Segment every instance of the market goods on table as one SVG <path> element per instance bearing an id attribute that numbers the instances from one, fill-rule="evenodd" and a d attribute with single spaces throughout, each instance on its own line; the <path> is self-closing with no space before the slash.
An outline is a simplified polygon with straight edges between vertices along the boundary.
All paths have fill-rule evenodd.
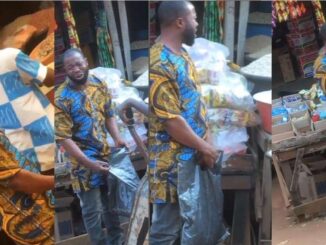
<path id="1" fill-rule="evenodd" d="M 228 66 L 226 57 L 230 54 L 227 47 L 221 44 L 212 42 L 202 38 L 197 38 L 192 47 L 185 47 L 192 59 L 199 73 L 199 81 L 202 83 L 201 88 L 202 95 L 208 108 L 207 115 L 209 128 L 211 133 L 214 146 L 218 149 L 223 151 L 223 161 L 226 161 L 232 154 L 242 154 L 246 152 L 247 148 L 247 142 L 249 138 L 246 127 L 254 126 L 260 124 L 260 119 L 255 112 L 256 108 L 254 101 L 249 89 L 248 83 L 245 77 L 240 74 L 232 72 Z"/>
<path id="2" fill-rule="evenodd" d="M 326 111 L 325 96 L 317 85 L 313 85 L 310 90 L 304 90 L 297 94 L 293 94 L 273 101 L 272 113 L 273 129 L 273 141 L 275 142 L 300 135 L 305 135 L 315 131 L 326 129 Z"/>

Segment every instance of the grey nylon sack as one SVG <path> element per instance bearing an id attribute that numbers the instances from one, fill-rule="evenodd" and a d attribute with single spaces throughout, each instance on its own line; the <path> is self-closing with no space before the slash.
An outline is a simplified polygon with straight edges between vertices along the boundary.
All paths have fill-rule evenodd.
<path id="1" fill-rule="evenodd" d="M 111 208 L 111 212 L 123 219 L 123 217 L 129 218 L 131 214 L 135 197 L 140 180 L 129 157 L 129 154 L 125 147 L 115 152 L 113 152 L 109 160 L 110 167 L 109 174 L 107 178 L 108 185 L 109 205 Z"/>
<path id="2" fill-rule="evenodd" d="M 223 218 L 223 193 L 221 187 L 220 163 L 217 164 L 213 170 L 201 170 L 201 167 L 193 161 L 188 161 L 178 163 L 178 191 L 180 208 L 180 212 L 184 222 L 181 237 L 181 245 L 195 245 L 200 244 L 211 245 L 215 245 L 221 241 L 225 240 L 229 234 L 224 225 Z"/>

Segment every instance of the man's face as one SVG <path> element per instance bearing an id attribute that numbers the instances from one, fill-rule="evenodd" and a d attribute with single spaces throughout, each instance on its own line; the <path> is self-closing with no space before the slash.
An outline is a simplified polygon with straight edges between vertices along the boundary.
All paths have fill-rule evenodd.
<path id="1" fill-rule="evenodd" d="M 182 35 L 183 43 L 184 43 L 189 46 L 192 46 L 196 37 L 197 28 L 198 24 L 196 18 L 197 20 L 197 16 L 193 5 L 191 4 L 189 4 L 189 12 L 184 18 L 185 23 L 185 27 L 183 32 Z"/>
<path id="2" fill-rule="evenodd" d="M 76 52 L 65 58 L 64 63 L 64 68 L 67 75 L 74 83 L 81 85 L 85 84 L 87 80 L 88 76 L 88 64 L 86 60 L 80 53 Z"/>

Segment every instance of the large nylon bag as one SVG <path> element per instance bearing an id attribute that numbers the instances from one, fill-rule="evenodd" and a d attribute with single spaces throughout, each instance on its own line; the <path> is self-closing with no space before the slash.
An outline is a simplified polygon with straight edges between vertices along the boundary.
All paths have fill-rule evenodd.
<path id="1" fill-rule="evenodd" d="M 114 215 L 118 215 L 121 222 L 126 221 L 130 217 L 132 210 L 135 197 L 140 180 L 137 174 L 129 157 L 129 154 L 125 147 L 116 152 L 112 153 L 109 161 L 110 167 L 109 174 L 107 178 L 108 186 L 109 204 L 111 211 Z"/>
<path id="2" fill-rule="evenodd" d="M 221 177 L 219 169 L 220 165 L 215 167 L 213 170 L 202 170 L 201 167 L 193 161 L 181 162 L 178 165 L 178 191 L 180 208 L 180 212 L 184 222 L 182 230 L 181 241 L 181 245 L 196 245 L 200 244 L 211 245 L 215 245 L 219 242 L 225 240 L 229 234 L 224 225 L 223 220 L 223 193 L 221 187 Z"/>

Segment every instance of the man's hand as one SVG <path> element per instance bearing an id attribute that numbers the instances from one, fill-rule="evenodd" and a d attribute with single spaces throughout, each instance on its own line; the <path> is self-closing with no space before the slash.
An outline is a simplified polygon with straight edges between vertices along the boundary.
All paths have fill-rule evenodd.
<path id="1" fill-rule="evenodd" d="M 119 138 L 115 140 L 115 147 L 121 148 L 126 146 L 126 145 L 125 141 L 121 138 Z"/>
<path id="2" fill-rule="evenodd" d="M 206 142 L 205 143 L 199 150 L 199 155 L 200 159 L 199 160 L 200 165 L 204 168 L 213 168 L 214 166 L 214 165 L 220 156 L 220 155 L 219 151 Z"/>
<path id="3" fill-rule="evenodd" d="M 108 174 L 109 172 L 109 164 L 106 162 L 98 160 L 94 161 L 92 163 L 94 167 L 91 169 L 94 171 L 99 172 L 103 174 Z"/>

